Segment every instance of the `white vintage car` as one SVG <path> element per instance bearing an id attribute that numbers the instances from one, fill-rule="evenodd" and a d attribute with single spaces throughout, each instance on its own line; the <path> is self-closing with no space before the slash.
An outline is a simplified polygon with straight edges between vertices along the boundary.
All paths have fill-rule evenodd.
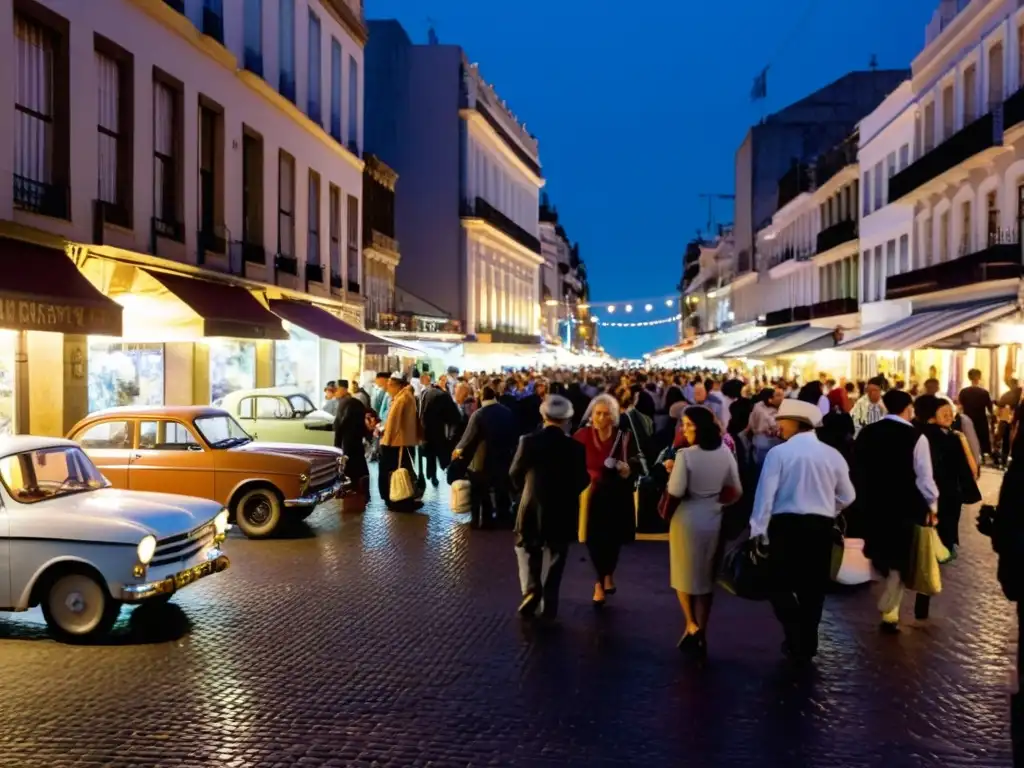
<path id="1" fill-rule="evenodd" d="M 39 605 L 51 632 L 61 640 L 88 641 L 103 636 L 113 627 L 123 603 L 168 600 L 179 589 L 227 568 L 230 562 L 219 548 L 228 528 L 228 512 L 218 503 L 193 497 L 114 489 L 77 444 L 67 440 L 28 436 L 0 437 L 0 611 L 23 611 Z"/>
<path id="2" fill-rule="evenodd" d="M 254 439 L 264 442 L 299 443 L 334 446 L 333 422 L 334 416 L 318 407 L 304 394 L 294 387 L 276 387 L 234 391 L 212 404 L 229 412 Z"/>

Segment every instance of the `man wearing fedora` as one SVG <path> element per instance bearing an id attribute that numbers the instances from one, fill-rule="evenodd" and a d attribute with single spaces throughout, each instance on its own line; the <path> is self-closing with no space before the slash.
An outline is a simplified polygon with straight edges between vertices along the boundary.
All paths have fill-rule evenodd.
<path id="1" fill-rule="evenodd" d="M 570 542 L 577 537 L 579 496 L 590 483 L 584 446 L 567 435 L 565 428 L 573 416 L 573 407 L 569 399 L 550 394 L 539 407 L 544 428 L 521 437 L 510 471 L 512 488 L 521 494 L 515 526 L 517 537 L 516 548 L 523 598 L 518 611 L 524 617 L 533 616 L 543 602 L 542 616 L 552 620 L 557 614 L 559 589 Z M 547 574 L 541 574 L 544 559 L 549 562 Z"/>
<path id="2" fill-rule="evenodd" d="M 781 403 L 775 419 L 784 442 L 768 450 L 757 487 L 750 524 L 752 537 L 767 537 L 769 561 L 773 578 L 771 603 L 785 633 L 784 653 L 796 661 L 810 661 L 818 652 L 818 631 L 826 592 L 829 583 L 835 519 L 839 512 L 854 501 L 855 495 L 846 461 L 837 450 L 819 441 L 814 430 L 821 424 L 821 412 L 816 404 L 789 399 Z"/>

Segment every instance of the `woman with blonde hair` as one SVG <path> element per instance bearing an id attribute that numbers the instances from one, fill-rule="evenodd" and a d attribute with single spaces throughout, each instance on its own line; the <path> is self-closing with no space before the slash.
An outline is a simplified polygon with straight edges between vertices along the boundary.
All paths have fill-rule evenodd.
<path id="1" fill-rule="evenodd" d="M 590 481 L 586 512 L 585 540 L 596 577 L 593 598 L 594 607 L 604 606 L 607 596 L 615 593 L 617 589 L 614 578 L 621 546 L 635 537 L 635 513 L 633 489 L 638 459 L 637 448 L 629 433 L 619 428 L 621 413 L 615 397 L 603 393 L 592 400 L 583 419 L 585 425 L 573 437 L 585 447 L 588 473 Z"/>

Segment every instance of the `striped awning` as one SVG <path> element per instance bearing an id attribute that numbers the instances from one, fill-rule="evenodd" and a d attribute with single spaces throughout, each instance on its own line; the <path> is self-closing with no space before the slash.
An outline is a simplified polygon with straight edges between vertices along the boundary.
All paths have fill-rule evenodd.
<path id="1" fill-rule="evenodd" d="M 815 343 L 828 336 L 830 341 L 834 329 L 810 326 L 802 328 L 781 338 L 775 340 L 748 356 L 760 359 L 766 359 L 786 354 L 798 354 L 797 350 L 805 345 Z"/>
<path id="2" fill-rule="evenodd" d="M 769 329 L 765 336 L 736 348 L 728 350 L 721 355 L 724 359 L 749 358 L 757 359 L 760 352 L 767 347 L 780 341 L 788 338 L 792 335 L 808 328 L 806 324 Z"/>
<path id="3" fill-rule="evenodd" d="M 840 345 L 835 348 L 844 351 L 895 351 L 915 349 L 926 347 L 942 339 L 964 332 L 1014 313 L 1017 309 L 1016 302 L 1004 298 L 999 300 L 957 305 L 920 311 L 900 320 L 864 334 Z"/>

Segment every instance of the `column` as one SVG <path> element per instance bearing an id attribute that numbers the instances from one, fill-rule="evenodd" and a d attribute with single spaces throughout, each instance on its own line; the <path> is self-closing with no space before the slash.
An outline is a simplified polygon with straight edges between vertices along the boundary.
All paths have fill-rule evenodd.
<path id="1" fill-rule="evenodd" d="M 527 333 L 526 325 L 527 321 L 526 312 L 526 287 L 525 282 L 520 276 L 517 280 L 517 330 L 522 333 Z"/>
<path id="2" fill-rule="evenodd" d="M 479 254 L 476 263 L 477 282 L 476 287 L 476 297 L 477 309 L 476 320 L 478 325 L 487 325 L 489 308 L 488 303 L 487 267 Z"/>
<path id="3" fill-rule="evenodd" d="M 1014 94 L 1021 86 L 1018 75 L 1020 51 L 1019 50 L 1017 29 L 1013 23 L 1012 17 L 1008 17 L 1004 23 L 1004 86 L 1006 94 Z"/>

